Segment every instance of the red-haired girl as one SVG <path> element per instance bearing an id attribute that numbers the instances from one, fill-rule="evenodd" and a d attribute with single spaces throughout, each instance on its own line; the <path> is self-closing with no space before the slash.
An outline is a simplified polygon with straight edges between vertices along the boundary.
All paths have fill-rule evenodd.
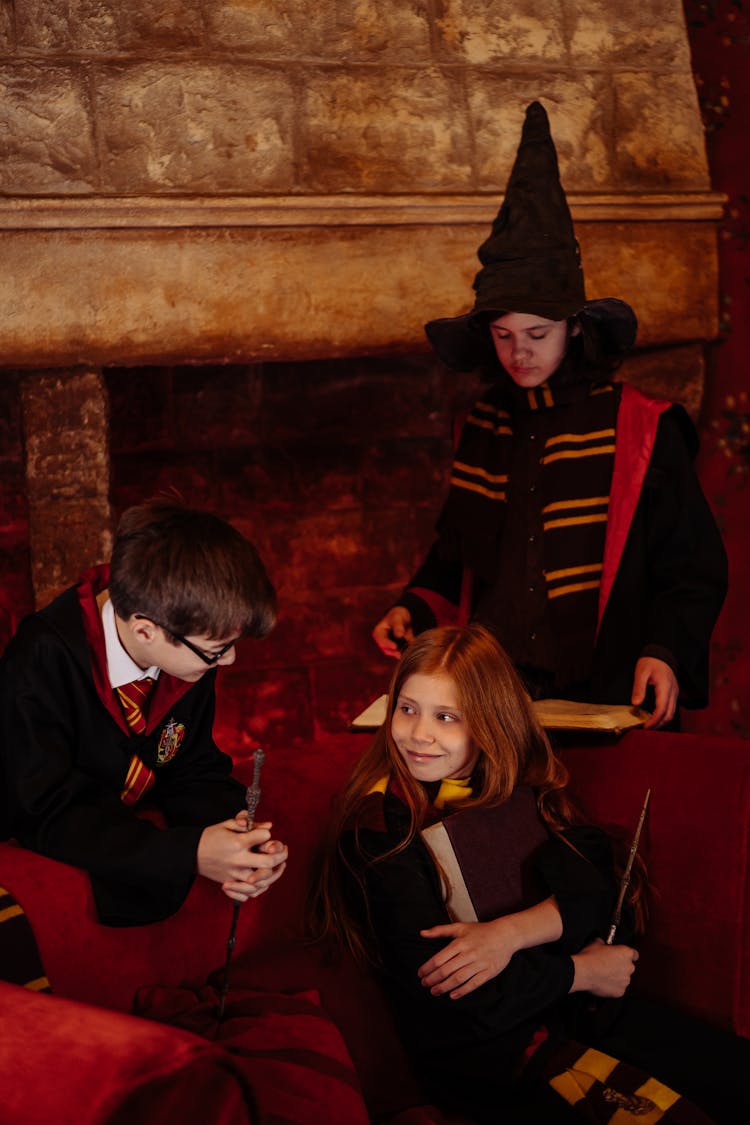
<path id="1" fill-rule="evenodd" d="M 746 1094 L 723 1083 L 734 1068 L 738 1088 L 748 1044 L 651 1005 L 646 1016 L 641 1002 L 625 996 L 639 955 L 631 944 L 605 944 L 618 884 L 611 842 L 602 831 L 583 825 L 565 791 L 567 772 L 554 754 L 509 658 L 489 630 L 475 624 L 429 630 L 411 642 L 397 665 L 389 691 L 386 721 L 357 765 L 344 792 L 319 892 L 322 931 L 355 954 L 373 960 L 382 972 L 404 1042 L 429 1095 L 439 1104 L 483 1122 L 579 1120 L 592 1100 L 644 1114 L 670 1102 L 667 1121 L 706 1121 L 704 1113 L 660 1083 L 672 1083 L 715 1113 L 750 1107 Z M 429 825 L 455 817 L 476 818 L 493 807 L 505 809 L 504 848 L 488 846 L 482 860 L 488 877 L 508 887 L 515 900 L 503 915 L 472 922 L 455 921 L 448 911 L 445 873 L 420 834 Z M 642 914 L 642 878 L 636 878 L 618 941 L 634 936 L 634 920 Z M 645 1076 L 635 1068 L 653 1067 L 660 1078 L 637 1094 Z M 584 1098 L 577 1078 L 594 1058 Z M 578 1040 L 600 1047 L 608 1054 L 587 1050 Z"/>

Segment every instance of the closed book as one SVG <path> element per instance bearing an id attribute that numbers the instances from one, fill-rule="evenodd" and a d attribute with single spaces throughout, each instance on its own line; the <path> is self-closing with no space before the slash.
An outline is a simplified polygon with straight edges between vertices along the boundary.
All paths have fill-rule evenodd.
<path id="1" fill-rule="evenodd" d="M 506 801 L 499 805 L 474 807 L 456 811 L 441 821 L 421 831 L 421 837 L 430 852 L 443 879 L 448 911 L 454 921 L 485 921 L 523 909 L 542 900 L 544 894 L 534 878 L 532 860 L 534 853 L 550 836 L 538 813 L 535 794 L 530 786 L 518 786 Z"/>

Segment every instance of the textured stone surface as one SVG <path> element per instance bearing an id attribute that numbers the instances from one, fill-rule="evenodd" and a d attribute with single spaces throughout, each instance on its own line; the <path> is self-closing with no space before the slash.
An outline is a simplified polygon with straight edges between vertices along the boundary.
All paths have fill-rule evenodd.
<path id="1" fill-rule="evenodd" d="M 128 49 L 137 50 L 167 48 L 174 49 L 200 45 L 204 37 L 203 0 L 163 0 L 157 5 L 141 0 L 57 0 L 53 4 L 43 0 L 15 0 L 16 18 L 19 46 L 41 50 L 58 51 L 108 51 Z"/>
<path id="2" fill-rule="evenodd" d="M 75 193 L 94 190 L 99 180 L 92 133 L 90 109 L 84 76 L 76 68 L 46 67 L 25 64 L 0 66 L 0 132 L 3 154 L 0 164 L 0 190 L 5 193 L 40 194 L 47 192 Z"/>
<path id="3" fill-rule="evenodd" d="M 481 190 L 504 182 L 524 103 L 537 97 L 558 108 L 564 172 L 585 190 L 611 183 L 636 187 L 706 185 L 705 160 L 694 148 L 702 131 L 695 104 L 682 8 L 678 0 L 657 0 L 646 9 L 597 0 L 582 7 L 571 0 L 420 0 L 308 4 L 308 0 L 169 0 L 156 7 L 141 0 L 119 5 L 115 0 L 16 0 L 12 21 L 8 3 L 0 7 L 0 40 L 18 71 L 4 104 L 10 132 L 23 157 L 5 164 L 6 190 L 27 194 L 92 192 L 305 193 Z M 616 148 L 622 163 L 612 166 Z"/>
<path id="4" fill-rule="evenodd" d="M 373 650 L 373 654 L 357 652 L 352 658 L 318 664 L 312 670 L 312 687 L 316 711 L 317 733 L 333 733 L 347 730 L 353 718 L 387 689 L 393 667 L 390 661 Z"/>
<path id="5" fill-rule="evenodd" d="M 430 57 L 430 33 L 427 4 L 422 0 L 406 4 L 399 0 L 349 0 L 345 3 L 311 5 L 309 0 L 285 0 L 284 4 L 259 4 L 249 0 L 212 0 L 206 6 L 208 42 L 212 45 L 252 52 L 256 55 L 298 59 L 310 55 L 339 61 L 343 57 L 355 60 L 395 56 L 401 62 Z"/>
<path id="6" fill-rule="evenodd" d="M 566 44 L 563 5 L 559 0 L 516 0 L 512 3 L 489 3 L 485 0 L 439 0 L 436 6 L 437 14 L 436 22 L 440 54 L 478 66 L 503 62 L 516 65 L 535 65 L 546 69 L 566 60 Z"/>
<path id="7" fill-rule="evenodd" d="M 645 191 L 671 188 L 679 184 L 686 190 L 706 189 L 709 185 L 708 167 L 695 87 L 690 74 L 646 74 L 639 72 L 617 74 L 614 79 L 616 101 L 615 130 L 617 141 L 617 180 L 622 189 L 637 187 Z"/>
<path id="8" fill-rule="evenodd" d="M 308 670 L 302 668 L 268 669 L 258 671 L 244 663 L 249 650 L 247 646 L 240 646 L 238 662 L 232 668 L 223 670 L 218 678 L 218 721 L 221 726 L 221 747 L 236 760 L 247 759 L 258 745 L 269 746 L 288 745 L 298 740 L 307 741 L 314 735 Z"/>
<path id="9" fill-rule="evenodd" d="M 28 376 L 22 383 L 23 417 L 26 459 L 30 500 L 44 498 L 50 500 L 93 499 L 107 495 L 107 408 L 100 375 L 94 372 L 56 373 Z"/>
<path id="10" fill-rule="evenodd" d="M 641 70 L 656 70 L 669 67 L 689 74 L 690 66 L 688 42 L 684 29 L 683 5 L 680 0 L 650 0 L 646 5 L 614 5 L 608 0 L 588 0 L 584 5 L 575 0 L 564 0 L 571 58 L 577 64 L 592 69 L 635 65 Z"/>
<path id="11" fill-rule="evenodd" d="M 12 49 L 15 44 L 15 39 L 13 27 L 13 4 L 12 0 L 0 0 L 0 47 L 3 51 Z"/>
<path id="12" fill-rule="evenodd" d="M 588 298 L 615 296 L 628 301 L 636 310 L 639 320 L 639 341 L 640 345 L 714 338 L 718 330 L 716 287 L 717 272 L 715 231 L 711 223 L 686 224 L 666 221 L 657 224 L 617 223 L 584 224 L 578 228 Z"/>
<path id="13" fill-rule="evenodd" d="M 574 75 L 566 73 L 545 76 L 543 101 L 548 113 L 557 151 L 562 181 L 567 191 L 613 190 L 616 183 L 613 169 L 610 138 L 612 126 L 611 98 L 608 79 L 603 75 L 590 76 L 585 73 Z M 539 97 L 539 80 L 532 74 L 502 75 L 480 73 L 472 82 L 469 92 L 469 107 L 477 155 L 478 185 L 482 191 L 503 191 L 517 151 L 526 106 Z"/>
<path id="14" fill-rule="evenodd" d="M 32 575 L 37 605 L 41 605 L 78 577 L 83 568 L 108 559 L 111 543 L 108 491 L 109 477 L 106 392 L 101 375 L 93 371 L 38 373 L 26 375 L 20 384 L 26 466 L 26 488 L 28 500 Z"/>
<path id="15" fill-rule="evenodd" d="M 304 97 L 302 174 L 306 191 L 342 192 L 465 191 L 472 187 L 471 147 L 463 108 L 463 96 L 455 75 L 435 69 L 371 68 L 364 70 L 315 70 L 310 73 Z"/>
<path id="16" fill-rule="evenodd" d="M 443 372 L 428 356 L 388 360 L 368 359 L 240 367 L 107 372 L 112 422 L 112 498 L 117 513 L 160 489 L 177 487 L 187 501 L 220 512 L 256 543 L 280 594 L 279 624 L 267 640 L 242 644 L 237 665 L 221 680 L 220 723 L 228 730 L 233 753 L 248 754 L 254 739 L 277 745 L 304 730 L 339 730 L 387 678 L 392 668 L 373 648 L 369 633 L 429 543 L 451 453 L 451 418 L 472 395 L 473 383 Z M 159 421 L 144 431 L 134 423 L 144 406 L 149 386 L 153 386 Z M 357 404 L 348 377 L 352 375 L 366 405 L 354 431 L 348 421 Z M 194 427 L 208 418 L 197 448 Z M 193 429 L 188 424 L 190 400 L 194 401 Z M 226 421 L 231 442 L 222 435 L 221 422 Z M 374 410 L 378 388 L 384 408 Z"/>
<path id="17" fill-rule="evenodd" d="M 290 141 L 293 96 L 290 82 L 283 72 L 236 63 L 232 66 L 164 63 L 101 70 L 97 82 L 97 107 L 100 137 L 103 150 L 102 175 L 105 188 L 113 192 L 170 191 L 217 193 L 247 191 L 249 184 L 256 191 L 286 192 L 292 187 L 293 175 Z"/>
<path id="18" fill-rule="evenodd" d="M 0 250 L 5 268 L 0 275 L 0 351 L 8 364 L 125 363 L 307 359 L 367 353 L 409 353 L 426 348 L 423 325 L 429 318 L 459 314 L 471 307 L 477 248 L 489 228 L 478 224 L 451 228 L 328 228 L 304 231 L 99 231 L 94 238 L 76 232 L 0 233 Z M 709 222 L 635 222 L 629 223 L 594 222 L 578 224 L 589 296 L 619 296 L 637 305 L 643 342 L 674 342 L 713 336 L 716 329 L 715 236 Z M 360 399 L 350 407 L 355 426 L 363 406 Z"/>

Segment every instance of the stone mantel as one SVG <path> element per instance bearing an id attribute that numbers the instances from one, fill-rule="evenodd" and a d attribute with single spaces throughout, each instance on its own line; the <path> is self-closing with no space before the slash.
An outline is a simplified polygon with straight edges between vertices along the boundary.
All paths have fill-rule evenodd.
<path id="1" fill-rule="evenodd" d="M 5 267 L 0 282 L 0 352 L 3 366 L 14 368 L 283 360 L 416 351 L 424 348 L 423 322 L 433 316 L 458 314 L 469 307 L 477 251 L 499 206 L 498 195 L 411 194 L 240 197 L 10 197 L 0 200 L 0 243 Z M 569 194 L 569 199 L 581 246 L 589 297 L 616 295 L 632 303 L 639 314 L 641 346 L 662 346 L 715 337 L 717 329 L 715 225 L 722 211 L 722 197 L 714 192 Z"/>
<path id="2" fill-rule="evenodd" d="M 344 226 L 458 225 L 491 223 L 504 197 L 496 194 L 452 195 L 434 193 L 417 195 L 347 195 L 256 197 L 127 197 L 58 197 L 0 198 L 0 230 L 77 230 L 166 228 Z M 575 222 L 610 221 L 718 220 L 721 216 L 724 196 L 711 192 L 676 192 L 668 193 L 568 193 L 568 200 Z"/>

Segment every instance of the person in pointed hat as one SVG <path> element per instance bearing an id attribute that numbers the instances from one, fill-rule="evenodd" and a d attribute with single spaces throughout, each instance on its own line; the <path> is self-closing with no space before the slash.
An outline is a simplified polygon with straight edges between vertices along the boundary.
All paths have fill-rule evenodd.
<path id="1" fill-rule="evenodd" d="M 473 308 L 466 315 L 429 321 L 424 330 L 439 359 L 458 372 L 481 368 L 491 382 L 466 418 L 458 440 L 449 491 L 429 554 L 397 601 L 374 628 L 373 638 L 384 653 L 395 658 L 412 637 L 430 627 L 475 620 L 491 628 L 515 662 L 533 698 L 562 697 L 581 701 L 645 705 L 652 711 L 647 726 L 661 727 L 674 722 L 678 706 L 703 707 L 708 701 L 708 642 L 726 592 L 726 558 L 721 539 L 692 467 L 698 438 L 683 408 L 648 397 L 612 376 L 636 339 L 637 319 L 629 304 L 614 298 L 587 300 L 579 250 L 544 107 L 536 101 L 528 107 L 516 159 L 491 234 L 480 247 Z"/>

